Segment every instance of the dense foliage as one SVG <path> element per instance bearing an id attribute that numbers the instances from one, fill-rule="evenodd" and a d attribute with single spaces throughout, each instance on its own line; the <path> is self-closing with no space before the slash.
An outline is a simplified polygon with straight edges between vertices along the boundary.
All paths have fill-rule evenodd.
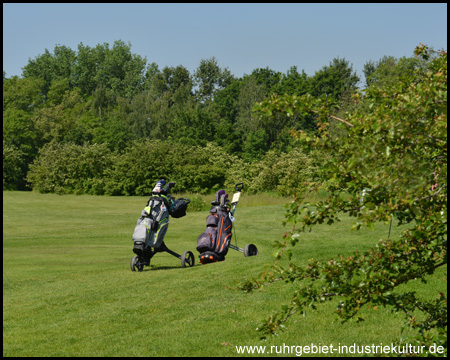
<path id="1" fill-rule="evenodd" d="M 282 306 L 282 310 L 264 321 L 259 329 L 264 336 L 277 333 L 291 315 L 330 300 L 335 300 L 337 314 L 344 320 L 354 319 L 363 320 L 362 309 L 382 306 L 405 314 L 406 325 L 417 331 L 416 339 L 402 339 L 410 344 L 447 346 L 447 296 L 443 292 L 424 298 L 413 292 L 405 292 L 401 285 L 415 279 L 423 282 L 439 268 L 447 264 L 447 54 L 444 50 L 436 54 L 425 46 L 416 47 L 416 54 L 429 63 L 408 73 L 402 72 L 398 82 L 385 81 L 379 87 L 376 82 L 363 92 L 355 94 L 354 101 L 365 104 L 346 114 L 346 120 L 330 116 L 330 102 L 305 96 L 276 96 L 261 103 L 257 109 L 268 116 L 309 112 L 316 113 L 320 131 L 315 137 L 300 131 L 292 132 L 308 153 L 324 152 L 330 155 L 321 166 L 317 180 L 298 192 L 296 200 L 289 205 L 287 221 L 293 225 L 293 230 L 285 235 L 284 242 L 279 242 L 276 265 L 262 273 L 260 279 L 248 281 L 240 286 L 248 291 L 278 279 L 296 284 L 296 290 L 288 304 Z M 354 230 L 364 226 L 371 227 L 377 222 L 394 222 L 408 226 L 399 239 L 383 239 L 372 249 L 363 253 L 357 251 L 350 257 L 341 256 L 325 261 L 312 260 L 305 268 L 291 262 L 286 268 L 280 261 L 285 255 L 289 259 L 290 247 L 296 245 L 304 232 L 318 224 L 335 224 L 343 213 L 355 218 Z M 325 190 L 330 196 L 312 206 L 303 200 L 309 191 Z M 346 128 L 343 136 L 336 137 L 331 134 L 329 121 L 339 121 Z"/>
<path id="2" fill-rule="evenodd" d="M 131 52 L 131 45 L 117 40 L 111 47 L 106 43 L 91 47 L 80 43 L 76 51 L 60 45 L 30 60 L 23 68 L 23 77 L 3 75 L 3 155 L 4 159 L 3 188 L 23 190 L 33 188 L 43 191 L 100 194 L 139 194 L 162 173 L 178 178 L 177 190 L 201 191 L 211 190 L 233 180 L 238 174 L 248 180 L 248 189 L 291 193 L 300 175 L 293 169 L 303 169 L 316 161 L 303 156 L 296 158 L 300 150 L 288 155 L 294 147 L 289 131 L 293 129 L 317 132 L 315 116 L 279 116 L 269 121 L 253 115 L 252 110 L 254 104 L 274 94 L 300 95 L 310 93 L 314 97 L 326 95 L 342 104 L 347 103 L 359 80 L 348 61 L 336 58 L 311 77 L 292 66 L 285 74 L 266 68 L 255 69 L 251 74 L 236 79 L 227 68 L 221 68 L 215 58 L 204 59 L 192 74 L 182 65 L 160 69 L 156 63 L 147 63 L 147 59 Z M 276 156 L 285 159 L 277 174 L 266 180 L 255 180 L 247 174 L 260 174 Z M 215 167 L 208 170 L 213 160 L 206 160 L 205 150 L 214 148 L 226 159 L 231 158 L 226 168 Z M 157 141 L 153 146 L 159 146 L 167 152 L 162 156 L 147 144 Z M 295 166 L 286 170 L 288 160 Z M 134 180 L 129 178 L 133 173 L 140 174 Z M 178 162 L 171 160 L 175 155 L 180 157 Z M 191 173 L 195 168 L 197 175 Z"/>
<path id="3" fill-rule="evenodd" d="M 80 145 L 73 144 L 47 143 L 40 151 L 40 156 L 30 167 L 28 179 L 35 189 L 43 193 L 52 192 L 60 194 L 68 193 L 102 195 L 133 195 L 144 196 L 150 193 L 156 181 L 162 177 L 169 178 L 176 183 L 177 191 L 182 192 L 187 191 L 205 193 L 223 188 L 233 188 L 236 183 L 245 181 L 247 192 L 252 193 L 274 190 L 283 195 L 289 195 L 305 184 L 316 173 L 319 160 L 314 161 L 303 153 L 301 149 L 296 149 L 288 153 L 267 152 L 262 159 L 253 163 L 248 163 L 234 155 L 229 154 L 222 148 L 210 142 L 205 147 L 185 145 L 166 141 L 134 141 L 122 154 L 112 151 L 104 144 Z M 18 160 L 9 154 L 9 161 Z M 4 152 L 14 150 L 4 147 Z"/>

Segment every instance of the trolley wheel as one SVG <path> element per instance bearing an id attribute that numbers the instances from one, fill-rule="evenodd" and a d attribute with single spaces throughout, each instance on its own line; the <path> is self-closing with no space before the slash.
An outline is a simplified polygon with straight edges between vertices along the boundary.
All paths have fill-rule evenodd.
<path id="1" fill-rule="evenodd" d="M 181 264 L 183 268 L 186 267 L 186 263 L 190 267 L 194 266 L 195 261 L 194 254 L 190 251 L 186 251 L 182 254 L 181 259 Z"/>
<path id="2" fill-rule="evenodd" d="M 245 257 L 254 256 L 258 255 L 258 251 L 256 246 L 253 244 L 247 244 L 244 249 L 244 253 Z"/>
<path id="3" fill-rule="evenodd" d="M 131 259 L 130 266 L 132 271 L 136 271 L 136 269 L 140 272 L 142 272 L 143 268 L 144 268 L 144 264 L 141 263 L 139 258 L 140 257 L 136 255 Z"/>

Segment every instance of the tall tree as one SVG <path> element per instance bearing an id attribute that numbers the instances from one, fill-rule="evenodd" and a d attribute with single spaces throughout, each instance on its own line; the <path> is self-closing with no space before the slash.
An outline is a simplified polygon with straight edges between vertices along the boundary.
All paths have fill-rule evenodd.
<path id="1" fill-rule="evenodd" d="M 239 112 L 238 100 L 242 83 L 242 79 L 234 79 L 231 84 L 216 93 L 213 104 L 214 106 L 214 110 L 217 115 L 215 118 L 215 137 L 214 141 L 219 145 L 231 153 L 237 153 L 241 151 L 242 147 L 242 132 L 237 127 L 237 119 Z"/>
<path id="2" fill-rule="evenodd" d="M 83 112 L 88 111 L 86 104 L 83 99 L 78 88 L 64 92 L 61 96 L 61 101 L 57 104 L 47 103 L 45 107 L 36 111 L 33 117 L 34 125 L 36 133 L 39 139 L 45 143 L 53 141 L 62 143 L 67 141 L 66 138 L 76 126 Z"/>
<path id="3" fill-rule="evenodd" d="M 70 86 L 74 86 L 74 77 L 75 75 L 73 71 L 76 63 L 76 53 L 71 49 L 65 46 L 55 46 L 53 55 L 46 48 L 44 54 L 37 56 L 34 60 L 30 59 L 27 65 L 23 69 L 23 78 L 36 77 L 43 79 L 45 83 L 44 88 L 45 95 L 50 88 L 51 84 L 54 80 L 68 79 Z"/>
<path id="4" fill-rule="evenodd" d="M 255 80 L 258 85 L 264 85 L 267 90 L 267 94 L 272 94 L 277 87 L 280 83 L 283 76 L 283 74 L 270 69 L 267 67 L 265 68 L 258 68 L 252 71 L 250 76 Z"/>
<path id="5" fill-rule="evenodd" d="M 397 59 L 391 56 L 385 56 L 375 63 L 370 61 L 364 65 L 363 71 L 366 78 L 366 87 L 377 84 L 375 86 L 382 87 L 388 85 L 393 85 L 395 82 L 404 81 L 401 79 L 410 77 L 415 70 L 424 66 L 426 62 L 424 59 L 408 57 L 404 57 Z"/>
<path id="6" fill-rule="evenodd" d="M 7 188 L 13 188 L 23 190 L 26 188 L 25 178 L 28 165 L 37 155 L 38 149 L 42 144 L 42 139 L 37 135 L 34 120 L 34 113 L 45 105 L 45 81 L 41 78 L 32 77 L 22 78 L 15 76 L 9 79 L 5 79 L 3 85 L 3 136 L 5 171 L 9 174 L 17 173 L 12 176 L 8 175 Z M 12 181 L 19 181 L 13 185 Z M 13 166 L 7 169 L 9 165 Z"/>
<path id="7" fill-rule="evenodd" d="M 255 103 L 263 101 L 267 94 L 267 89 L 265 84 L 263 83 L 258 84 L 257 79 L 253 76 L 245 76 L 242 82 L 238 99 L 238 109 L 237 126 L 245 132 L 252 131 L 256 131 L 261 129 L 261 124 L 258 117 L 253 116 L 252 109 Z"/>
<path id="8" fill-rule="evenodd" d="M 155 99 L 159 98 L 168 92 L 171 97 L 180 87 L 184 86 L 188 91 L 192 91 L 192 81 L 191 76 L 188 70 L 184 66 L 180 65 L 176 67 L 164 67 L 162 71 L 152 71 L 151 80 L 151 84 L 149 89 L 152 95 Z"/>
<path id="9" fill-rule="evenodd" d="M 77 61 L 75 69 L 76 85 L 81 89 L 83 94 L 92 95 L 96 89 L 103 88 L 111 90 L 115 97 L 117 96 L 131 98 L 144 89 L 145 83 L 146 59 L 131 52 L 131 44 L 126 44 L 120 40 L 116 40 L 111 49 L 108 43 L 98 44 L 94 49 L 81 43 L 78 46 Z"/>
<path id="10" fill-rule="evenodd" d="M 217 91 L 224 88 L 231 83 L 233 77 L 228 68 L 222 69 L 220 68 L 216 59 L 213 57 L 209 59 L 202 59 L 199 66 L 194 74 L 194 82 L 197 88 L 196 92 L 198 99 L 202 102 L 209 102 L 213 100 Z"/>
<path id="11" fill-rule="evenodd" d="M 87 95 L 91 95 L 97 87 L 96 81 L 94 80 L 102 59 L 99 59 L 99 47 L 93 48 L 86 46 L 81 42 L 78 46 L 77 58 L 77 62 L 75 70 L 76 76 L 76 82 L 77 86 L 81 89 L 82 93 Z"/>
<path id="12" fill-rule="evenodd" d="M 366 83 L 366 87 L 368 87 L 377 80 L 373 78 L 375 71 L 381 67 L 388 69 L 394 66 L 395 66 L 396 60 L 394 57 L 385 55 L 378 61 L 377 62 L 369 61 L 365 64 L 363 68 L 363 72 L 365 76 Z"/>
<path id="13" fill-rule="evenodd" d="M 323 95 L 330 96 L 339 101 L 345 94 L 352 93 L 356 90 L 357 85 L 360 80 L 347 60 L 338 58 L 334 58 L 330 63 L 329 66 L 325 66 L 314 75 L 311 79 L 310 86 L 311 84 L 311 94 L 316 97 Z"/>
<path id="14" fill-rule="evenodd" d="M 300 75 L 296 66 L 292 66 L 287 72 L 287 73 L 282 75 L 281 79 L 279 84 L 274 86 L 274 92 L 278 94 L 299 95 L 303 95 L 309 92 L 310 90 L 309 78 L 303 69 Z"/>

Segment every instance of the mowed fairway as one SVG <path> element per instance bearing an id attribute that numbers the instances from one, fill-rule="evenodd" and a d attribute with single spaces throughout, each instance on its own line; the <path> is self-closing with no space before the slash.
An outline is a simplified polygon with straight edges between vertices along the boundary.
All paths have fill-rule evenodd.
<path id="1" fill-rule="evenodd" d="M 157 254 L 143 272 L 131 272 L 129 263 L 133 255 L 131 236 L 137 219 L 147 200 L 143 197 L 113 197 L 40 194 L 32 192 L 3 192 L 3 356 L 238 356 L 236 345 L 293 346 L 340 344 L 352 345 L 389 344 L 399 337 L 403 318 L 382 308 L 377 311 L 365 309 L 366 322 L 360 323 L 350 322 L 342 325 L 333 311 L 338 303 L 332 302 L 319 306 L 319 310 L 292 317 L 285 332 L 262 343 L 256 330 L 260 321 L 289 301 L 293 288 L 279 282 L 266 286 L 263 291 L 250 294 L 231 289 L 240 281 L 257 276 L 265 266 L 273 262 L 273 240 L 281 240 L 286 230 L 282 225 L 285 210 L 280 201 L 261 200 L 257 205 L 244 201 L 237 207 L 234 231 L 240 248 L 251 242 L 258 246 L 259 256 L 246 258 L 238 251 L 230 250 L 224 262 L 183 269 L 179 260 L 166 253 Z M 349 255 L 356 249 L 363 251 L 375 245 L 379 239 L 387 237 L 388 225 L 378 224 L 373 231 L 350 232 L 352 219 L 345 219 L 336 226 L 322 226 L 303 236 L 293 252 L 293 260 L 305 265 L 310 258 L 328 259 L 338 254 Z M 196 245 L 197 236 L 204 230 L 207 211 L 189 213 L 183 218 L 171 219 L 165 242 L 170 249 L 180 254 L 187 250 L 192 251 L 198 260 Z M 426 285 L 412 282 L 409 287 L 420 294 L 433 297 L 439 291 L 446 291 L 446 269 L 440 269 Z M 398 235 L 401 229 L 393 227 L 391 237 Z M 266 354 L 271 356 L 288 354 Z"/>

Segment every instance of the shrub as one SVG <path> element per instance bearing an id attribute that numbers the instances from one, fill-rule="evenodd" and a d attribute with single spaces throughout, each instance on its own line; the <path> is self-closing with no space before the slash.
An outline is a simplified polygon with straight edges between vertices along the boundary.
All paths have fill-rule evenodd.
<path id="1" fill-rule="evenodd" d="M 106 144 L 99 144 L 79 146 L 71 143 L 61 144 L 52 142 L 47 144 L 40 150 L 38 158 L 31 164 L 27 177 L 33 188 L 43 193 L 49 193 L 53 192 L 61 194 L 69 193 L 101 195 L 104 194 L 104 180 L 107 169 L 111 167 L 114 161 L 114 157 L 108 148 Z"/>
<path id="2" fill-rule="evenodd" d="M 49 143 L 42 148 L 36 161 L 31 166 L 27 178 L 34 188 L 41 192 L 71 193 L 101 195 L 125 195 L 146 196 L 150 194 L 157 180 L 164 177 L 168 180 L 176 183 L 173 192 L 187 192 L 205 194 L 211 193 L 223 188 L 231 191 L 236 183 L 244 182 L 245 190 L 251 193 L 275 191 L 282 195 L 291 195 L 304 185 L 312 175 L 314 167 L 311 160 L 299 149 L 295 149 L 288 153 L 278 154 L 274 151 L 269 151 L 260 162 L 248 163 L 228 153 L 222 148 L 211 143 L 205 147 L 201 147 L 156 140 L 134 141 L 122 154 L 109 150 L 107 144 L 83 145 Z M 12 155 L 7 159 L 13 159 Z"/>
<path id="3" fill-rule="evenodd" d="M 26 166 L 25 154 L 19 149 L 13 145 L 8 145 L 3 142 L 3 190 L 18 190 L 23 183 L 23 179 L 26 173 Z"/>
<path id="4" fill-rule="evenodd" d="M 297 148 L 287 153 L 282 153 L 278 154 L 272 150 L 267 152 L 261 161 L 252 163 L 247 163 L 242 160 L 236 161 L 233 165 L 229 173 L 225 184 L 228 188 L 239 182 L 244 182 L 246 191 L 250 193 L 256 193 L 270 191 L 275 191 L 282 196 L 291 195 L 297 192 L 305 183 L 310 182 L 315 173 L 315 166 L 312 158 L 303 153 L 301 149 Z"/>

